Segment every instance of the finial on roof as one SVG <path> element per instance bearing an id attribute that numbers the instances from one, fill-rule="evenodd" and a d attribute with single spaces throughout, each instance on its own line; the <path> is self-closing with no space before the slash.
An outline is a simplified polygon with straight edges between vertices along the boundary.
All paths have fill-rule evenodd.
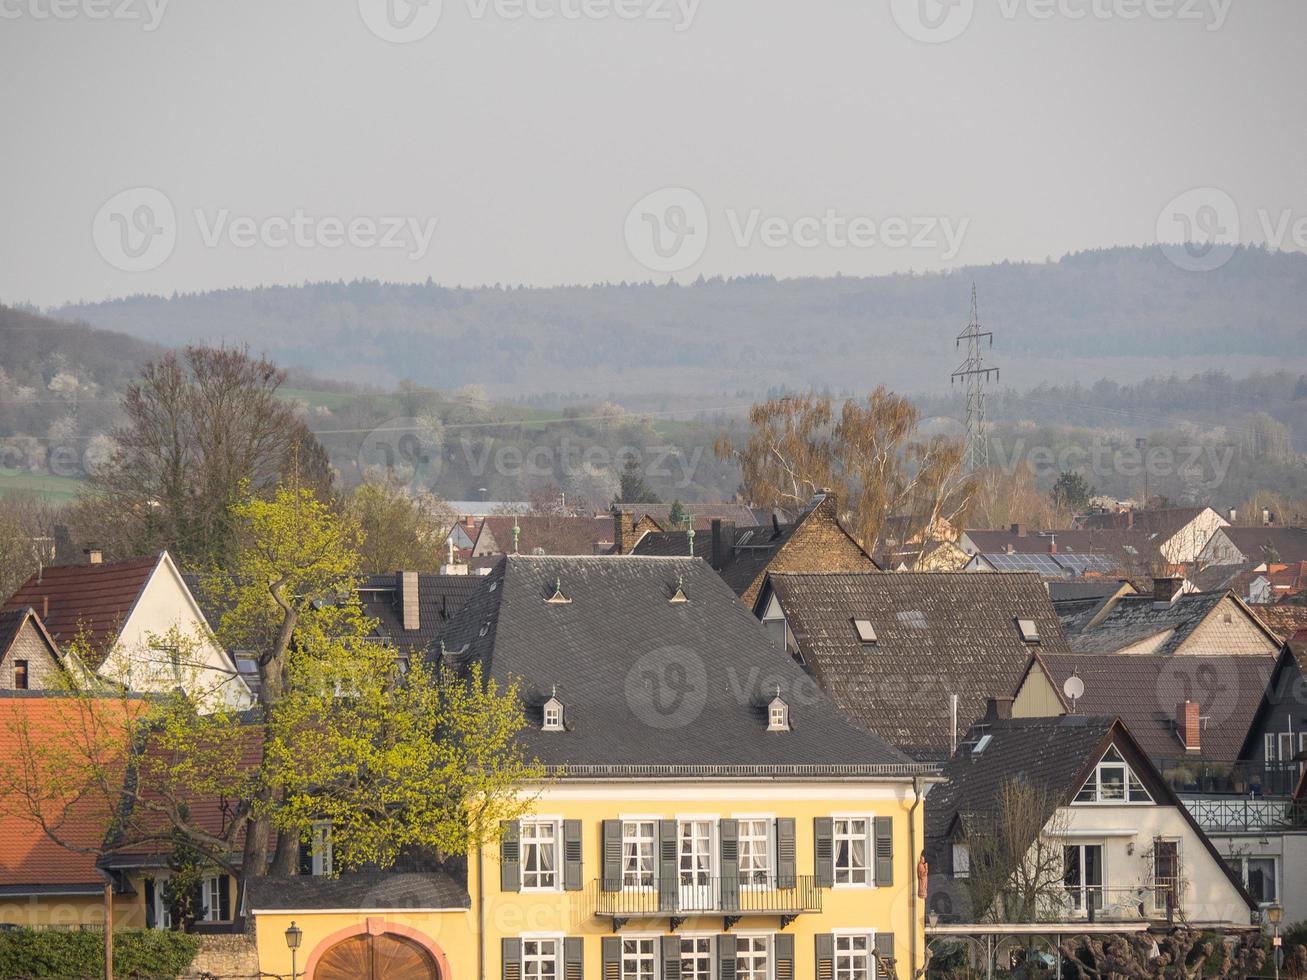
<path id="1" fill-rule="evenodd" d="M 557 696 L 557 686 L 555 682 L 551 687 L 551 697 L 556 698 Z"/>
<path id="2" fill-rule="evenodd" d="M 695 530 L 693 526 L 689 526 L 687 533 L 687 537 L 689 549 L 689 556 L 694 558 L 694 548 Z"/>
<path id="3" fill-rule="evenodd" d="M 514 524 L 512 529 L 513 537 L 513 554 L 518 554 L 519 550 L 520 529 L 517 517 L 515 515 Z"/>

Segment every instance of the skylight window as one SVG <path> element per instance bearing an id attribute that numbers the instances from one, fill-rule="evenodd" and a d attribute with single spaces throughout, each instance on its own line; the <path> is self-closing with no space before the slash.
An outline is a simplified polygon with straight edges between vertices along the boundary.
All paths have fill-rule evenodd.
<path id="1" fill-rule="evenodd" d="M 1038 644 L 1041 642 L 1038 628 L 1034 620 L 1018 618 L 1015 620 L 1023 642 L 1030 644 Z"/>
<path id="2" fill-rule="evenodd" d="M 987 747 L 991 744 L 993 738 L 992 734 L 983 734 L 977 741 L 972 750 L 972 755 L 978 755 L 984 752 Z"/>
<path id="3" fill-rule="evenodd" d="M 854 619 L 855 631 L 860 642 L 866 644 L 875 644 L 877 640 L 876 632 L 871 622 L 865 619 Z"/>
<path id="4" fill-rule="evenodd" d="M 925 630 L 928 628 L 926 619 L 923 613 L 918 610 L 899 611 L 896 615 L 899 622 L 910 629 Z"/>

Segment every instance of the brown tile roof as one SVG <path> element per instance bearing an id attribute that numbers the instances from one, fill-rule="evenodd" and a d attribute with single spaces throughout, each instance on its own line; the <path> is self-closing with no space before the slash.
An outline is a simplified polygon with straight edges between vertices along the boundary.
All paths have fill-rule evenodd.
<path id="1" fill-rule="evenodd" d="M 1040 654 L 1056 690 L 1061 691 L 1066 678 L 1076 674 L 1085 684 L 1085 695 L 1076 702 L 1076 713 L 1091 715 L 1114 713 L 1123 719 L 1136 739 L 1157 765 L 1186 755 L 1174 725 L 1177 706 L 1187 699 L 1197 700 L 1203 723 L 1201 734 L 1201 758 L 1214 762 L 1235 763 L 1264 693 L 1276 662 L 1269 658 L 1238 656 L 1135 657 L 1112 654 Z"/>
<path id="2" fill-rule="evenodd" d="M 1158 605 L 1150 593 L 1114 596 L 1101 600 L 1068 600 L 1055 604 L 1071 649 L 1081 652 L 1111 653 L 1153 638 L 1159 638 L 1153 654 L 1172 655 L 1185 644 L 1199 627 L 1227 598 L 1254 624 L 1262 626 L 1249 611 L 1250 607 L 1229 592 L 1193 592 L 1177 596 L 1170 604 Z M 1266 658 L 1274 658 L 1276 651 L 1271 648 L 1278 641 L 1267 636 Z"/>
<path id="3" fill-rule="evenodd" d="M 591 555 L 608 551 L 613 545 L 614 527 L 613 518 L 563 515 L 498 515 L 484 518 L 476 542 L 475 554 L 480 558 L 489 554 L 502 555 L 513 551 L 513 528 L 516 523 L 519 528 L 518 554 L 537 554 L 537 548 L 543 555 Z"/>
<path id="4" fill-rule="evenodd" d="M 1063 653 L 1067 649 L 1059 623 L 1040 578 L 1032 573 L 875 572 L 869 573 L 771 573 L 768 588 L 779 600 L 804 662 L 836 704 L 853 720 L 921 759 L 938 759 L 947 755 L 951 740 L 951 695 L 959 695 L 958 730 L 963 731 L 984 713 L 987 698 L 1010 694 L 1025 671 L 1033 646 L 1023 641 L 1015 619 L 1033 619 L 1040 635 L 1040 649 Z M 876 633 L 875 643 L 860 642 L 853 620 L 867 619 Z M 758 606 L 762 608 L 769 594 L 765 589 Z"/>
<path id="5" fill-rule="evenodd" d="M 1254 605 L 1250 607 L 1259 620 L 1270 630 L 1282 639 L 1291 637 L 1300 630 L 1307 630 L 1307 606 L 1284 603 L 1278 603 L 1273 605 Z"/>
<path id="6" fill-rule="evenodd" d="M 1288 563 L 1307 561 L 1307 528 L 1277 526 L 1273 527 L 1244 527 L 1232 526 L 1222 528 L 1221 532 L 1244 556 L 1247 561 L 1273 560 Z M 1264 545 L 1275 551 L 1274 559 L 1268 559 L 1262 552 Z"/>
<path id="7" fill-rule="evenodd" d="M 162 557 L 157 554 L 112 563 L 71 565 L 49 567 L 34 575 L 4 604 L 4 609 L 21 609 L 29 606 L 37 610 L 52 637 L 63 646 L 84 630 L 90 645 L 89 667 L 97 668 L 104 659 Z"/>
<path id="8" fill-rule="evenodd" d="M 725 502 L 681 504 L 685 514 L 693 516 L 695 530 L 700 531 L 710 528 L 712 519 L 718 519 L 735 522 L 737 526 L 756 526 L 759 522 L 754 510 L 745 505 Z M 675 530 L 670 519 L 671 505 L 658 503 L 616 503 L 612 509 L 631 513 L 636 524 L 644 516 L 649 516 L 664 530 Z"/>
<path id="9" fill-rule="evenodd" d="M 137 703 L 110 699 L 87 701 L 77 698 L 47 696 L 36 692 L 0 696 L 0 755 L 9 760 L 24 759 L 31 765 L 26 773 L 51 794 L 39 807 L 54 833 L 74 847 L 98 850 L 105 838 L 117 808 L 117 796 L 97 792 L 96 787 L 61 786 L 57 777 L 68 775 L 62 768 L 57 776 L 48 775 L 46 769 L 77 753 L 77 734 L 90 722 L 117 724 Z M 96 869 L 96 856 L 68 849 L 55 842 L 29 814 L 24 814 L 19 794 L 0 786 L 7 805 L 0 806 L 0 889 L 21 895 L 25 886 L 49 892 L 59 886 L 83 886 L 92 893 L 103 887 L 103 877 Z M 121 758 L 108 750 L 98 758 L 110 786 L 120 785 L 126 770 L 125 751 Z M 48 758 L 32 751 L 33 743 L 60 746 Z"/>
<path id="10" fill-rule="evenodd" d="M 1083 526 L 1089 528 L 1123 530 L 1127 528 L 1166 540 L 1172 537 L 1206 511 L 1207 507 L 1187 507 L 1140 511 L 1114 512 L 1087 515 L 1083 521 Z"/>

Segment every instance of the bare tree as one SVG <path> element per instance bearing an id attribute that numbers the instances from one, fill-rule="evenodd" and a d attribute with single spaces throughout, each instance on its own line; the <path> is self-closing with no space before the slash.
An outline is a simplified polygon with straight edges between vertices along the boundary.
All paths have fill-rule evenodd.
<path id="1" fill-rule="evenodd" d="M 1137 980 L 1141 978 L 1187 980 L 1214 978 L 1218 980 L 1241 980 L 1259 974 L 1265 962 L 1265 952 L 1258 937 L 1242 934 L 1226 937 L 1219 944 L 1192 930 L 1182 929 L 1165 935 L 1143 934 L 1074 937 L 1062 940 L 1060 947 L 1063 955 L 1075 963 L 1081 975 L 1099 980 Z"/>
<path id="2" fill-rule="evenodd" d="M 906 399 L 881 386 L 863 402 L 848 400 L 836 409 L 829 397 L 812 394 L 776 399 L 753 405 L 748 416 L 752 430 L 743 446 L 736 446 L 724 435 L 716 445 L 718 456 L 739 460 L 745 492 L 755 506 L 800 509 L 818 491 L 830 489 L 849 531 L 869 550 L 879 548 L 891 518 L 898 518 L 894 535 L 900 543 L 928 540 L 945 522 L 956 527 L 966 518 L 975 493 L 975 481 L 963 471 L 964 445 L 947 437 L 918 438 L 919 411 Z"/>
<path id="3" fill-rule="evenodd" d="M 79 506 L 76 525 L 81 537 L 94 538 L 109 554 L 128 554 L 168 547 L 189 563 L 207 565 L 221 560 L 231 540 L 229 509 L 245 484 L 257 492 L 292 474 L 300 484 L 324 490 L 331 486 L 325 453 L 297 415 L 294 406 L 277 394 L 286 374 L 265 358 L 254 358 L 244 349 L 191 346 L 148 363 L 122 397 L 126 422 L 113 433 L 115 449 L 108 463 L 91 477 L 91 491 Z"/>

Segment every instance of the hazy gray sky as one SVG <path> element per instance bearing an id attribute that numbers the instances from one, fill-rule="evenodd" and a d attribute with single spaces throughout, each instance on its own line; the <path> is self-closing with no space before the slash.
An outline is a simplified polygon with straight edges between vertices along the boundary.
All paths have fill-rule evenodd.
<path id="1" fill-rule="evenodd" d="M 129 294 L 366 276 L 401 281 L 544 284 L 725 274 L 863 274 L 1055 256 L 1083 248 L 1151 242 L 1189 217 L 1200 232 L 1262 242 L 1266 224 L 1292 248 L 1307 235 L 1306 4 L 1296 0 L 556 0 L 276 0 L 0 0 L 3 146 L 0 161 L 0 301 L 48 304 Z"/>

